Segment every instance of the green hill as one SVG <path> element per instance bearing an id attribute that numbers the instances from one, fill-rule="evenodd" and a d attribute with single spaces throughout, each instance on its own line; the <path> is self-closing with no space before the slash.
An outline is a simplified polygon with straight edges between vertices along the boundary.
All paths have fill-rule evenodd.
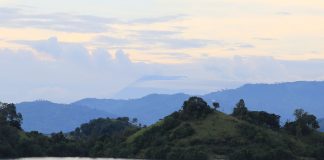
<path id="1" fill-rule="evenodd" d="M 293 136 L 278 128 L 274 129 L 267 125 L 261 125 L 248 119 L 233 117 L 217 111 L 212 111 L 200 98 L 189 100 L 185 102 L 183 109 L 168 116 L 154 125 L 140 131 L 129 137 L 126 144 L 133 149 L 134 157 L 141 158 L 164 159 L 184 159 L 188 160 L 211 159 L 233 159 L 238 160 L 242 159 L 251 160 L 255 159 L 270 160 L 312 158 L 323 159 L 324 135 L 315 131 L 307 135 L 300 137 Z M 200 108 L 205 108 L 205 113 L 197 116 L 197 113 L 203 110 L 186 112 L 186 105 L 191 105 Z M 258 119 L 253 120 L 258 121 Z"/>

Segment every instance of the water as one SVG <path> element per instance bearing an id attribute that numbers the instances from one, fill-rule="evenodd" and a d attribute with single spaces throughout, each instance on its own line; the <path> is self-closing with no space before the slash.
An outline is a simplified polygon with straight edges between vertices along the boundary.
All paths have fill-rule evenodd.
<path id="1" fill-rule="evenodd" d="M 44 157 L 38 158 L 39 157 L 35 158 L 20 158 L 17 160 L 136 160 L 134 159 L 128 159 L 112 158 L 83 158 L 79 157 L 81 158 L 77 157 L 63 157 L 65 158 L 59 157 Z"/>

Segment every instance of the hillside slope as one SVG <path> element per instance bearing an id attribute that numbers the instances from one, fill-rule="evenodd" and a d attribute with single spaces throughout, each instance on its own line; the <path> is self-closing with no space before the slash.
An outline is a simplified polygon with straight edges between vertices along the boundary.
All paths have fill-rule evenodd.
<path id="1" fill-rule="evenodd" d="M 299 138 L 289 134 L 280 129 L 274 130 L 267 127 L 253 124 L 225 114 L 217 111 L 206 111 L 206 114 L 195 116 L 201 111 L 202 106 L 200 102 L 188 100 L 184 106 L 190 103 L 200 110 L 192 110 L 186 113 L 186 108 L 174 113 L 155 124 L 134 134 L 128 138 L 126 146 L 130 146 L 134 154 L 133 157 L 155 159 L 172 159 L 201 160 L 210 159 L 257 160 L 290 160 L 309 157 L 314 157 L 321 159 L 321 150 L 324 149 L 324 135 L 315 131 L 310 135 Z"/>

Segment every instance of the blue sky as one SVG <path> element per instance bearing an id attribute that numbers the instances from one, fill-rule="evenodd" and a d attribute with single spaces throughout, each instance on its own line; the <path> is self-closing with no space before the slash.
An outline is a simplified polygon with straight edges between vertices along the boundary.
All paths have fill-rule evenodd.
<path id="1" fill-rule="evenodd" d="M 324 2 L 320 0 L 309 1 L 267 0 L 262 1 L 252 0 L 176 0 L 125 0 L 121 1 L 111 0 L 59 0 L 55 1 L 45 0 L 1 0 L 0 5 L 0 87 L 2 91 L 0 95 L 0 101 L 17 102 L 44 99 L 60 102 L 69 102 L 86 97 L 109 98 L 134 98 L 150 93 L 174 93 L 183 92 L 191 94 L 202 94 L 222 89 L 237 87 L 245 83 L 270 83 L 303 80 L 324 80 L 324 44 Z"/>

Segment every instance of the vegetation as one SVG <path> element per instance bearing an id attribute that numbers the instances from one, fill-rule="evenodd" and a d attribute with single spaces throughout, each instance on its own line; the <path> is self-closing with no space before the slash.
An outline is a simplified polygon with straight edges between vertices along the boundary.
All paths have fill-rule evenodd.
<path id="1" fill-rule="evenodd" d="M 273 129 L 279 129 L 280 127 L 280 117 L 279 115 L 271 114 L 268 113 L 263 111 L 258 112 L 256 111 L 248 111 L 248 110 L 243 99 L 241 99 L 237 104 L 233 111 L 232 116 L 236 117 L 236 118 L 244 120 L 256 125 L 261 126 L 262 126 Z"/>
<path id="2" fill-rule="evenodd" d="M 297 109 L 294 114 L 295 116 L 295 121 L 293 122 L 286 122 L 285 126 L 283 127 L 289 132 L 297 136 L 301 136 L 311 134 L 312 132 L 320 127 L 316 117 L 314 115 L 310 114 L 309 114 L 302 109 Z"/>
<path id="3" fill-rule="evenodd" d="M 191 159 L 213 159 L 248 160 L 262 160 L 273 159 L 280 160 L 309 158 L 322 159 L 323 155 L 324 138 L 323 135 L 315 130 L 311 130 L 311 134 L 298 137 L 291 133 L 285 128 L 280 128 L 280 116 L 264 112 L 249 111 L 245 104 L 243 99 L 239 101 L 233 111 L 232 116 L 229 116 L 216 110 L 212 110 L 201 98 L 193 97 L 183 103 L 182 109 L 166 117 L 156 124 L 135 134 L 128 138 L 128 145 L 131 149 L 133 154 L 129 157 L 157 159 Z M 213 106 L 220 106 L 216 104 Z"/>
<path id="4" fill-rule="evenodd" d="M 241 160 L 271 160 L 324 159 L 324 135 L 316 130 L 319 126 L 315 116 L 300 109 L 295 111 L 295 121 L 287 122 L 282 128 L 280 125 L 280 116 L 262 111 L 258 112 L 254 111 L 249 111 L 242 99 L 236 105 L 231 115 L 227 115 L 217 110 L 220 106 L 218 102 L 214 102 L 212 109 L 202 98 L 196 97 L 192 97 L 183 103 L 182 108 L 161 120 L 155 124 L 148 127 L 140 127 L 137 119 L 130 120 L 126 117 L 116 118 L 118 119 L 102 118 L 92 120 L 88 123 L 82 125 L 69 133 L 54 133 L 47 136 L 37 132 L 25 132 L 21 129 L 22 115 L 16 112 L 15 105 L 11 104 L 0 103 L 0 158 L 28 157 L 41 157 L 48 156 L 63 157 L 67 156 L 72 157 L 76 156 L 81 157 L 109 157 L 132 158 L 162 159 L 177 160 L 197 160 L 218 159 Z"/>
<path id="5" fill-rule="evenodd" d="M 139 130 L 139 127 L 129 122 L 128 118 L 109 119 L 109 118 L 104 119 L 102 118 L 90 121 L 89 123 L 81 125 L 81 127 L 70 133 L 64 134 L 62 132 L 54 133 L 49 136 L 46 136 L 40 133 L 34 131 L 30 132 L 23 132 L 21 128 L 22 119 L 22 115 L 16 112 L 15 104 L 0 103 L 0 158 L 25 157 L 42 157 L 46 156 L 65 157 L 67 156 L 72 157 L 76 156 L 81 157 L 97 157 L 114 156 L 114 150 L 118 150 L 119 143 L 125 141 L 127 137 Z"/>

